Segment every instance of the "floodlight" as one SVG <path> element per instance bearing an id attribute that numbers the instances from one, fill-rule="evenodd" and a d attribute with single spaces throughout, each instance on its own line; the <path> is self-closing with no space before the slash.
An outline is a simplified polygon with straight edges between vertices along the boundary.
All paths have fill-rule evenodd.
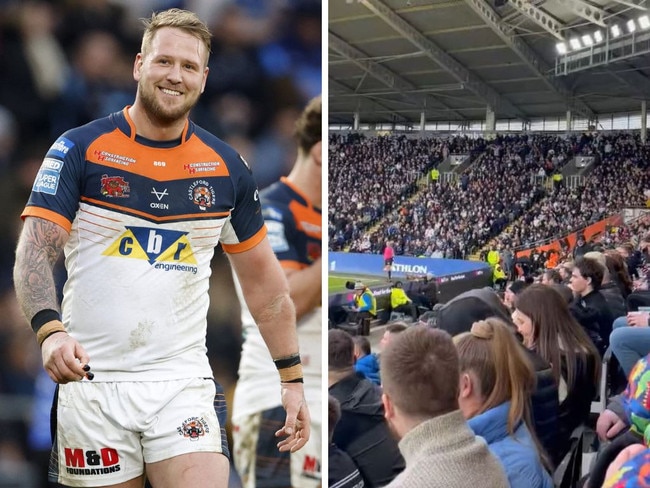
<path id="1" fill-rule="evenodd" d="M 650 19 L 647 15 L 643 15 L 638 18 L 638 22 L 641 29 L 646 29 L 650 28 Z"/>
<path id="2" fill-rule="evenodd" d="M 581 48 L 582 47 L 579 39 L 577 38 L 571 38 L 569 42 L 572 49 L 577 50 Z"/>
<path id="3" fill-rule="evenodd" d="M 592 46 L 594 43 L 592 37 L 588 34 L 582 36 L 582 40 L 583 44 L 587 47 Z"/>
<path id="4" fill-rule="evenodd" d="M 596 30 L 593 34 L 593 37 L 596 43 L 599 43 L 603 41 L 603 38 L 602 33 L 600 30 Z"/>
<path id="5" fill-rule="evenodd" d="M 621 32 L 619 26 L 616 24 L 615 24 L 611 26 L 611 33 L 613 38 L 616 38 L 620 36 L 621 34 Z"/>
<path id="6" fill-rule="evenodd" d="M 567 53 L 567 47 L 565 43 L 563 42 L 561 42 L 556 44 L 556 48 L 558 53 L 562 55 Z"/>
<path id="7" fill-rule="evenodd" d="M 635 32 L 636 28 L 636 24 L 634 20 L 635 19 L 630 19 L 627 23 L 626 25 L 629 33 L 631 33 Z"/>

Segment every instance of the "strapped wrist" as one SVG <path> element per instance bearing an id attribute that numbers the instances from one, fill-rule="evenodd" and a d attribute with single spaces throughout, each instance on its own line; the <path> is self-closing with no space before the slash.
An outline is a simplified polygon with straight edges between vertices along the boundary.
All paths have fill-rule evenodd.
<path id="1" fill-rule="evenodd" d="M 34 332 L 36 333 L 46 324 L 52 321 L 57 320 L 61 323 L 61 316 L 59 312 L 55 310 L 51 309 L 43 309 L 38 312 L 32 317 L 31 322 L 31 326 Z"/>
<path id="2" fill-rule="evenodd" d="M 41 347 L 44 341 L 49 337 L 54 334 L 58 332 L 66 332 L 65 328 L 60 320 L 53 320 L 41 326 L 37 332 L 37 339 L 39 347 Z"/>
<path id="3" fill-rule="evenodd" d="M 303 374 L 300 356 L 297 352 L 293 354 L 285 357 L 274 359 L 274 362 L 280 375 L 280 381 L 283 383 L 303 383 Z"/>

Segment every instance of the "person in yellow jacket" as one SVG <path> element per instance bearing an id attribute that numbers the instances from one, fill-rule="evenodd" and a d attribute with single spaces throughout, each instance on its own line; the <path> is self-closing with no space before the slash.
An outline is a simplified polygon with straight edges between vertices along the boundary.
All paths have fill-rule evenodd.
<path id="1" fill-rule="evenodd" d="M 503 290 L 507 282 L 507 277 L 505 272 L 504 272 L 500 263 L 497 263 L 493 269 L 493 283 L 496 288 Z"/>
<path id="2" fill-rule="evenodd" d="M 352 311 L 354 315 L 353 321 L 357 323 L 359 335 L 369 335 L 369 326 L 372 319 L 376 318 L 377 312 L 376 298 L 370 289 L 364 284 L 360 282 L 356 282 L 354 286 L 355 294 L 352 304 Z"/>
<path id="3" fill-rule="evenodd" d="M 408 314 L 416 321 L 418 317 L 417 309 L 414 303 L 407 295 L 402 286 L 402 282 L 397 280 L 391 289 L 390 300 L 391 298 L 391 311 Z"/>

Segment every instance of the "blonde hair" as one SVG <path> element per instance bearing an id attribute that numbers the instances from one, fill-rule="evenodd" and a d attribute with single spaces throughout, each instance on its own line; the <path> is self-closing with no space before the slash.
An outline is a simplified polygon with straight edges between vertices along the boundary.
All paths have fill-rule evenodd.
<path id="1" fill-rule="evenodd" d="M 472 372 L 478 381 L 478 388 L 481 396 L 485 399 L 478 413 L 482 413 L 505 402 L 510 401 L 507 426 L 508 432 L 512 435 L 521 421 L 525 421 L 532 433 L 532 424 L 530 420 L 530 398 L 535 386 L 535 374 L 534 369 L 524 350 L 506 323 L 495 317 L 473 323 L 470 331 L 455 336 L 454 340 L 459 356 L 460 372 Z"/>
<path id="2" fill-rule="evenodd" d="M 153 13 L 150 19 L 142 19 L 145 29 L 142 40 L 141 48 L 141 52 L 143 56 L 147 54 L 150 49 L 153 38 L 156 32 L 162 28 L 167 27 L 177 28 L 199 39 L 205 45 L 207 54 L 206 61 L 207 66 L 207 60 L 211 51 L 211 32 L 205 23 L 193 12 L 176 8 L 172 8 L 158 13 Z"/>

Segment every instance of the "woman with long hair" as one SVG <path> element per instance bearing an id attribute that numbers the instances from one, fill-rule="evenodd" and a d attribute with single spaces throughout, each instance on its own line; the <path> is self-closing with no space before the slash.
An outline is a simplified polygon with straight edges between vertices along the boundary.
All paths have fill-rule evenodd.
<path id="1" fill-rule="evenodd" d="M 633 282 L 628 271 L 626 262 L 622 255 L 615 250 L 610 249 L 604 252 L 606 259 L 606 264 L 609 270 L 612 281 L 616 283 L 620 290 L 625 299 L 633 290 Z"/>
<path id="2" fill-rule="evenodd" d="M 550 363 L 558 388 L 560 402 L 558 452 L 551 454 L 555 463 L 563 457 L 565 448 L 569 445 L 568 440 L 573 430 L 588 419 L 592 400 L 594 399 L 599 381 L 600 367 L 600 354 L 587 334 L 571 313 L 566 302 L 558 292 L 551 287 L 536 284 L 529 287 L 517 297 L 512 318 L 515 325 L 522 337 L 524 346 L 534 351 Z"/>
<path id="3" fill-rule="evenodd" d="M 504 322 L 494 317 L 473 323 L 470 331 L 456 336 L 454 340 L 459 355 L 460 369 L 460 381 L 459 402 L 460 408 L 475 434 L 484 438 L 493 454 L 501 461 L 512 488 L 549 488 L 553 486 L 542 449 L 533 432 L 530 410 L 530 398 L 536 381 L 533 367 L 510 327 Z"/>

